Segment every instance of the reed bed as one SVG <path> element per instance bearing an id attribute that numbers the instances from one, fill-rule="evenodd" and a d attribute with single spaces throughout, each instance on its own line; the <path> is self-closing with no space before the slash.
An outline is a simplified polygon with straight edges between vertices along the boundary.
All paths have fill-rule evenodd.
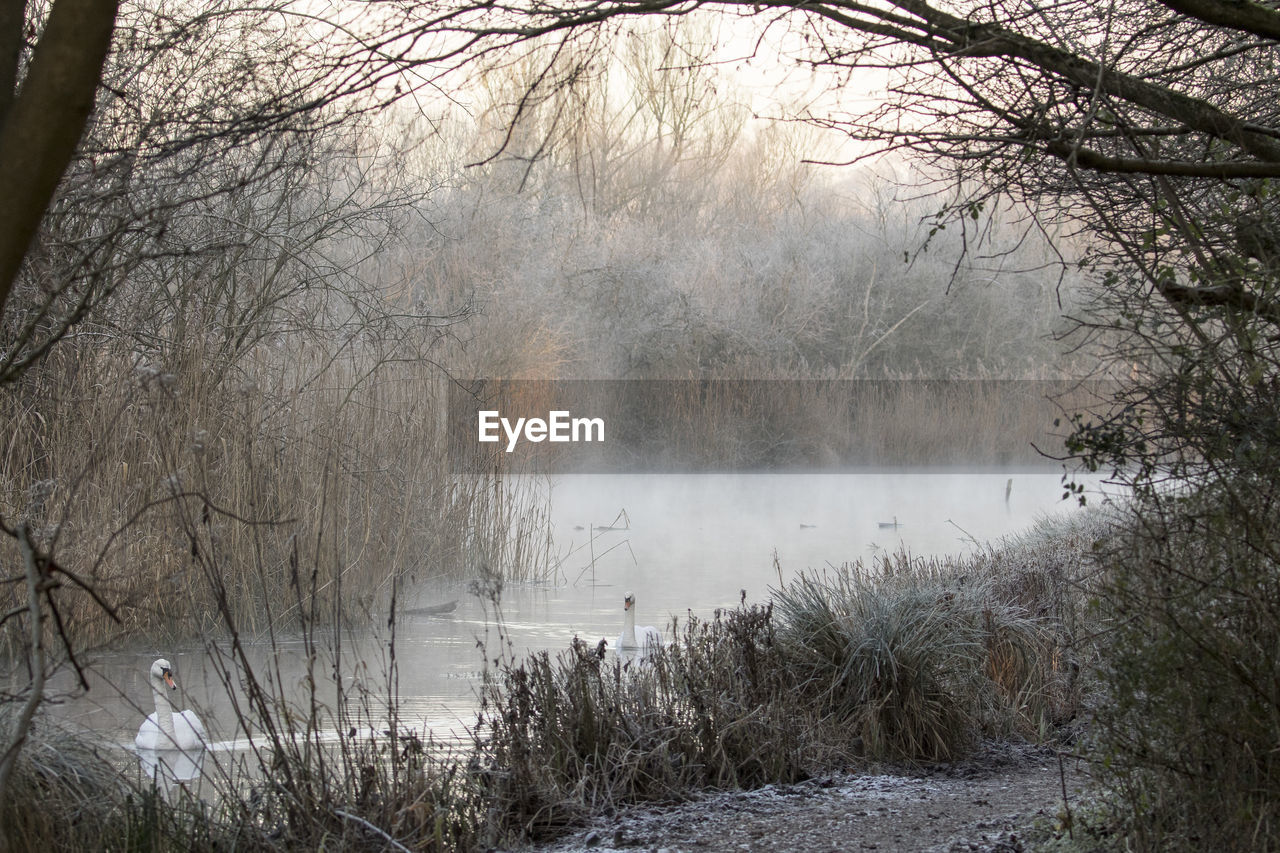
<path id="1" fill-rule="evenodd" d="M 293 559 L 319 567 L 321 589 L 334 590 L 340 575 L 348 616 L 366 616 L 386 603 L 393 578 L 471 577 L 482 571 L 520 579 L 540 577 L 548 568 L 545 496 L 533 482 L 501 466 L 476 475 L 452 470 L 443 429 L 444 383 L 439 369 L 429 362 L 388 356 L 375 346 L 331 346 L 299 338 L 285 348 L 262 346 L 228 368 L 197 345 L 164 361 L 71 342 L 0 401 L 0 422 L 10 439 L 0 451 L 0 516 L 30 524 L 38 546 L 91 583 L 120 616 L 115 623 L 87 596 L 66 595 L 64 615 L 82 646 L 126 636 L 197 636 L 220 624 L 209 584 L 197 582 L 201 554 L 216 557 L 220 579 L 248 631 L 266 628 L 264 603 L 285 598 Z M 6 540 L 0 550 L 9 557 L 14 544 Z"/>
<path id="2" fill-rule="evenodd" d="M 116 766 L 105 755 L 105 750 L 54 721 L 41 716 L 27 734 L 26 743 L 17 758 L 10 781 L 0 805 L 0 823 L 10 850 L 78 850 L 107 849 L 128 833 L 126 813 L 133 791 Z M 16 709 L 11 703 L 0 703 L 0 742 L 7 747 L 13 740 Z"/>

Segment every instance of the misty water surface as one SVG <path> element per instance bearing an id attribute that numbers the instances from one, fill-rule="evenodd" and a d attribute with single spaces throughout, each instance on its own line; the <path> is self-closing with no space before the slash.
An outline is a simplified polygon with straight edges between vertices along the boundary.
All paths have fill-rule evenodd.
<path id="1" fill-rule="evenodd" d="M 749 602 L 765 601 L 770 588 L 798 573 L 903 549 L 925 556 L 964 552 L 1025 529 L 1046 513 L 1074 511 L 1074 501 L 1064 502 L 1060 471 L 878 471 L 829 474 L 578 475 L 557 477 L 552 484 L 552 524 L 560 565 L 553 580 L 540 584 L 507 584 L 501 594 L 501 625 L 512 651 L 565 648 L 575 635 L 594 643 L 603 636 L 613 645 L 621 627 L 623 594 L 632 590 L 637 597 L 638 624 L 668 628 L 673 617 L 710 617 L 716 608 L 736 605 L 744 589 Z M 486 647 L 490 664 L 501 648 L 495 609 L 462 584 L 425 586 L 409 591 L 401 605 L 412 608 L 457 599 L 457 609 L 447 616 L 405 616 L 395 633 L 402 721 L 457 735 L 472 717 Z M 141 647 L 98 656 L 89 694 L 62 705 L 58 713 L 119 743 L 130 743 L 145 712 L 153 710 L 145 672 L 156 657 L 165 656 L 174 664 L 182 688 L 177 706 L 198 708 L 215 741 L 237 738 L 231 706 L 201 646 Z M 377 705 L 385 700 L 389 632 L 384 622 L 342 636 L 345 685 L 366 687 Z M 284 684 L 300 697 L 305 653 L 300 637 L 278 637 Z M 328 668 L 334 636 L 320 635 L 320 673 Z M 263 664 L 271 657 L 267 638 L 259 636 L 249 652 Z M 320 698 L 333 697 L 331 681 Z M 628 526 L 603 532 L 600 526 Z"/>

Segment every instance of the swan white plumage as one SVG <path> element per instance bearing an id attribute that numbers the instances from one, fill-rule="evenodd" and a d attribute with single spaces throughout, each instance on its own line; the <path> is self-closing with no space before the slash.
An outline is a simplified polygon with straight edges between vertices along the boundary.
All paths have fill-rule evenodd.
<path id="1" fill-rule="evenodd" d="M 660 631 L 652 626 L 643 626 L 637 629 L 635 625 L 635 598 L 633 593 L 627 592 L 624 599 L 624 625 L 623 630 L 618 639 L 618 650 L 645 650 L 662 646 L 662 636 Z"/>
<path id="2" fill-rule="evenodd" d="M 160 659 L 154 662 L 150 669 L 149 677 L 154 697 L 155 711 L 144 720 L 135 739 L 135 746 L 141 750 L 202 750 L 208 742 L 206 729 L 193 710 L 185 710 L 175 713 L 166 692 L 166 687 L 170 690 L 177 689 L 168 660 Z"/>

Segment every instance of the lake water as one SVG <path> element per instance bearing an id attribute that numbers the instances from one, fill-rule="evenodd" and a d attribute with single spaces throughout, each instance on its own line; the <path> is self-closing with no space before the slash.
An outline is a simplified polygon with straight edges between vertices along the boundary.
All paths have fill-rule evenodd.
<path id="1" fill-rule="evenodd" d="M 836 473 L 581 475 L 556 477 L 551 486 L 551 517 L 560 564 L 553 582 L 506 586 L 501 593 L 501 624 L 511 652 L 565 649 L 575 635 L 591 642 L 607 637 L 612 648 L 622 626 L 622 599 L 627 590 L 636 594 L 639 625 L 668 626 L 672 617 L 710 617 L 716 608 L 736 605 L 744 589 L 749 602 L 764 602 L 770 588 L 804 570 L 823 568 L 903 548 L 924 557 L 963 552 L 1027 528 L 1045 514 L 1074 511 L 1075 501 L 1064 502 L 1060 471 L 900 471 L 880 470 Z M 500 646 L 494 608 L 460 583 L 411 589 L 401 606 L 413 608 L 457 599 L 457 609 L 446 615 L 404 617 L 397 626 L 396 645 L 402 722 L 456 734 L 474 717 L 475 693 L 486 655 L 492 660 Z M 237 738 L 231 704 L 201 644 L 182 648 L 137 648 L 97 656 L 90 674 L 92 690 L 59 706 L 56 713 L 122 744 L 131 743 L 144 714 L 153 710 L 146 674 L 155 657 L 168 657 L 180 683 L 176 708 L 197 708 L 215 741 Z M 342 634 L 345 685 L 365 687 L 377 702 L 385 698 L 389 631 L 382 625 Z M 280 639 L 280 677 L 288 692 L 300 697 L 306 651 L 299 637 Z M 248 650 L 263 665 L 271 658 L 269 643 L 261 637 Z M 336 638 L 320 636 L 321 662 Z M 332 683 L 320 690 L 322 700 L 334 695 Z"/>

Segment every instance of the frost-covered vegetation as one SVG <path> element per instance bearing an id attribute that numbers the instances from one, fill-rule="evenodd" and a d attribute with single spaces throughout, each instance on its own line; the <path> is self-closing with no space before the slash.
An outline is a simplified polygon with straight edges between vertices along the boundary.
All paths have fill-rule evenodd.
<path id="1" fill-rule="evenodd" d="M 626 660 L 576 640 L 570 649 L 514 659 L 498 648 L 484 682 L 478 715 L 465 751 L 453 752 L 401 721 L 395 700 L 351 689 L 337 709 L 318 704 L 317 690 L 334 649 L 310 657 L 310 703 L 289 697 L 287 688 L 234 652 L 220 663 L 227 689 L 247 698 L 237 709 L 239 727 L 256 733 L 256 750 L 210 756 L 205 763 L 235 761 L 234 772 L 206 772 L 206 801 L 124 780 L 92 748 L 63 749 L 59 773 L 45 771 L 49 735 L 76 744 L 76 734 L 37 725 L 17 782 L 17 791 L 43 790 L 42 803 L 78 811 L 77 821 L 41 821 L 42 808 L 6 811 L 12 838 L 44 848 L 73 847 L 92 837 L 120 850 L 325 849 L 464 851 L 502 846 L 552 835 L 593 813 L 635 802 L 672 799 L 706 788 L 757 787 L 832 771 L 945 760 L 963 756 L 986 737 L 1020 737 L 1047 743 L 1076 736 L 1092 654 L 1081 583 L 1091 574 L 1090 545 L 1110 532 L 1107 521 L 1097 513 L 1073 523 L 1051 525 L 966 559 L 926 561 L 899 555 L 798 578 L 762 601 L 668 628 L 668 645 L 643 660 Z M 395 657 L 380 686 L 395 697 Z M 352 736 L 322 743 L 320 734 L 336 726 Z M 308 624 L 301 636 L 317 640 Z"/>
<path id="2" fill-rule="evenodd" d="M 977 210 L 964 227 L 934 219 L 946 200 L 920 188 L 926 177 L 902 165 L 839 170 L 806 163 L 823 152 L 824 137 L 803 126 L 752 122 L 746 94 L 712 66 L 699 65 L 697 32 L 687 28 L 630 34 L 621 58 L 532 107 L 521 100 L 543 54 L 490 71 L 473 107 L 480 120 L 419 148 L 418 156 L 449 163 L 482 161 L 442 177 L 443 189 L 433 195 L 431 222 L 401 261 L 424 298 L 450 294 L 456 307 L 473 303 L 480 315 L 468 327 L 465 354 L 456 365 L 490 377 L 626 378 L 753 377 L 774 378 L 1038 378 L 1085 373 L 1091 362 L 1068 359 L 1053 335 L 1080 300 L 1081 281 L 1063 270 L 1047 236 L 1016 208 Z M 448 128 L 462 118 L 455 110 L 438 119 Z M 679 67 L 654 73 L 679 58 Z"/>

